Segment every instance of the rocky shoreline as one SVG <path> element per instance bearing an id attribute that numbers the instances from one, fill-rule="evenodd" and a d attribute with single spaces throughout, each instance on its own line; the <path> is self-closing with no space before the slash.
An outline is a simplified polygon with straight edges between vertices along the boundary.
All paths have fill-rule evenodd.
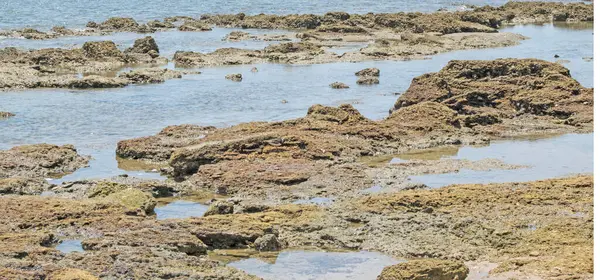
<path id="1" fill-rule="evenodd" d="M 412 175 L 456 173 L 463 169 L 479 171 L 520 169 L 526 167 L 491 158 L 477 160 L 416 156 L 390 163 L 394 155 L 451 154 L 466 145 L 485 145 L 498 139 L 593 132 L 593 89 L 582 86 L 563 65 L 542 60 L 505 58 L 493 60 L 451 60 L 440 71 L 416 76 L 381 121 L 368 119 L 350 104 L 332 107 L 314 104 L 302 118 L 273 122 L 250 122 L 222 128 L 187 124 L 168 126 L 155 135 L 119 141 L 115 151 L 118 161 L 160 171 L 167 180 L 151 180 L 120 176 L 98 180 L 79 180 L 53 184 L 51 180 L 87 167 L 92 157 L 82 155 L 71 145 L 34 144 L 0 150 L 0 264 L 0 279 L 260 279 L 223 262 L 224 257 L 274 256 L 291 249 L 366 251 L 380 252 L 406 262 L 386 267 L 377 279 L 466 279 L 470 274 L 485 279 L 591 279 L 593 275 L 593 175 L 583 174 L 519 183 L 459 184 L 436 188 L 410 180 Z M 221 49 L 211 53 L 177 52 L 172 60 L 177 66 L 196 67 L 265 63 L 311 64 L 350 61 L 412 59 L 458 49 L 481 48 L 515 45 L 525 37 L 497 31 L 503 24 L 593 21 L 593 5 L 528 2 L 512 2 L 500 7 L 479 7 L 459 12 L 376 14 L 354 15 L 338 12 L 321 15 L 207 15 L 197 18 L 180 16 L 141 24 L 130 18 L 112 18 L 102 23 L 89 22 L 86 32 L 55 27 L 51 33 L 28 30 L 14 31 L 13 35 L 39 39 L 128 31 L 144 33 L 173 29 L 185 32 L 209 32 L 212 27 L 295 29 L 297 36 L 253 36 L 243 32 L 231 33 L 223 39 L 280 41 L 261 50 Z M 111 41 L 86 42 L 81 48 L 28 50 L 0 49 L 0 89 L 48 88 L 104 88 L 163 82 L 195 71 L 165 69 L 169 59 L 161 56 L 158 44 L 148 35 L 123 52 Z M 159 219 L 159 208 L 182 199 L 207 206 L 203 216 Z M 379 83 L 380 69 L 367 68 L 355 73 L 358 85 Z M 370 43 L 359 51 L 336 55 L 324 49 L 356 41 Z M 56 246 L 74 240 L 81 243 L 80 251 L 65 253 Z M 139 68 L 109 76 L 104 73 L 134 65 Z M 242 81 L 242 74 L 228 74 L 225 82 Z M 386 186 L 390 192 L 364 192 L 376 186 Z M 336 81 L 330 87 L 342 90 L 350 86 Z M 15 114 L 0 111 L 1 122 Z M 304 203 L 317 198 L 320 203 Z"/>

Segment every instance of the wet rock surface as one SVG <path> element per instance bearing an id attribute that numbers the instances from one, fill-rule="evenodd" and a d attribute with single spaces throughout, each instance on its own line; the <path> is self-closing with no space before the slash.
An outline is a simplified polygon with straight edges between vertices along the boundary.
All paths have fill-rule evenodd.
<path id="1" fill-rule="evenodd" d="M 16 116 L 15 115 L 14 113 L 8 112 L 0 111 L 0 119 L 6 119 L 12 117 Z"/>
<path id="2" fill-rule="evenodd" d="M 335 82 L 331 84 L 330 83 L 330 87 L 334 89 L 344 89 L 349 88 L 349 86 L 343 83 L 339 82 Z"/>
<path id="3" fill-rule="evenodd" d="M 48 144 L 38 144 L 34 145 L 29 145 L 19 146 L 6 150 L 0 151 L 2 155 L 0 162 L 0 178 L 22 177 L 31 178 L 36 178 L 68 173 L 72 172 L 80 168 L 87 166 L 90 157 L 79 155 L 76 150 L 72 145 L 66 145 L 60 146 Z"/>

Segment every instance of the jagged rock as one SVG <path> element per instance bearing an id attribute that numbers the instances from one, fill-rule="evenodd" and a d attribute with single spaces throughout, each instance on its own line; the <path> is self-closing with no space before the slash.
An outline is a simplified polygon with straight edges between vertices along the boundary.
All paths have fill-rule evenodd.
<path id="1" fill-rule="evenodd" d="M 72 172 L 82 167 L 87 166 L 90 157 L 79 155 L 73 145 L 66 145 L 60 146 L 48 144 L 36 144 L 32 145 L 17 146 L 7 150 L 0 150 L 0 178 L 18 177 L 29 178 L 37 178 L 47 176 L 54 174 L 62 174 Z"/>

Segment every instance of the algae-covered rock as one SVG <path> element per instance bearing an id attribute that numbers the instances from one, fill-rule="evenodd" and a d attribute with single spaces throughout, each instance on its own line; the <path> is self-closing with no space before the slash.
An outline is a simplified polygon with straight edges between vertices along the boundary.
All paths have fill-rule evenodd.
<path id="1" fill-rule="evenodd" d="M 17 177 L 31 178 L 63 174 L 72 172 L 82 167 L 87 166 L 90 157 L 79 155 L 73 145 L 66 145 L 60 146 L 48 144 L 36 144 L 34 145 L 26 145 L 14 147 L 8 150 L 0 150 L 0 178 Z"/>
<path id="2" fill-rule="evenodd" d="M 129 48 L 124 52 L 129 53 L 139 53 L 148 54 L 152 56 L 153 58 L 157 57 L 159 53 L 159 49 L 157 44 L 154 38 L 150 36 L 146 36 L 146 37 L 135 40 L 133 47 Z"/>
<path id="3" fill-rule="evenodd" d="M 136 31 L 139 26 L 139 24 L 132 18 L 112 17 L 107 20 L 99 25 L 98 27 L 101 29 L 113 30 L 120 31 Z"/>
<path id="4" fill-rule="evenodd" d="M 47 279 L 50 280 L 97 280 L 100 279 L 89 272 L 84 270 L 73 268 L 64 268 L 66 269 L 61 269 L 50 274 Z"/>
<path id="5" fill-rule="evenodd" d="M 371 76 L 360 76 L 356 83 L 359 85 L 368 85 L 379 84 L 379 80 L 377 77 Z"/>
<path id="6" fill-rule="evenodd" d="M 355 73 L 356 76 L 367 76 L 376 77 L 380 76 L 380 70 L 377 68 L 366 68 Z"/>
<path id="7" fill-rule="evenodd" d="M 108 201 L 116 202 L 124 206 L 126 214 L 137 214 L 148 215 L 153 213 L 156 202 L 150 194 L 137 189 L 129 188 L 107 195 L 105 199 Z"/>
<path id="8" fill-rule="evenodd" d="M 37 195 L 41 193 L 45 190 L 49 188 L 49 184 L 46 180 L 40 179 L 23 178 L 15 177 L 0 179 L 0 194 L 5 194 L 28 195 Z"/>
<path id="9" fill-rule="evenodd" d="M 96 41 L 92 42 L 85 42 L 82 48 L 84 53 L 87 57 L 95 59 L 106 58 L 122 58 L 123 54 L 117 47 L 115 43 L 111 41 Z"/>
<path id="10" fill-rule="evenodd" d="M 431 279 L 442 280 L 465 280 L 469 272 L 468 268 L 462 262 L 450 260 L 426 259 L 422 259 L 420 260 L 414 260 L 386 267 L 378 277 L 377 280 L 427 280 Z"/>

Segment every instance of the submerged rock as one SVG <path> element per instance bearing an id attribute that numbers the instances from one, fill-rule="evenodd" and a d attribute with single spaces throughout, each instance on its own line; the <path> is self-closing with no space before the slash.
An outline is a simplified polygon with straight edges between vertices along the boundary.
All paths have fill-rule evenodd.
<path id="1" fill-rule="evenodd" d="M 382 272 L 378 277 L 377 280 L 426 280 L 430 279 L 443 280 L 465 280 L 470 270 L 461 262 L 449 260 L 427 259 L 421 259 L 419 260 L 413 260 L 390 266 L 384 268 Z"/>
<path id="2" fill-rule="evenodd" d="M 349 88 L 349 86 L 343 83 L 339 82 L 335 82 L 331 84 L 330 83 L 330 87 L 334 89 L 344 89 Z"/>

